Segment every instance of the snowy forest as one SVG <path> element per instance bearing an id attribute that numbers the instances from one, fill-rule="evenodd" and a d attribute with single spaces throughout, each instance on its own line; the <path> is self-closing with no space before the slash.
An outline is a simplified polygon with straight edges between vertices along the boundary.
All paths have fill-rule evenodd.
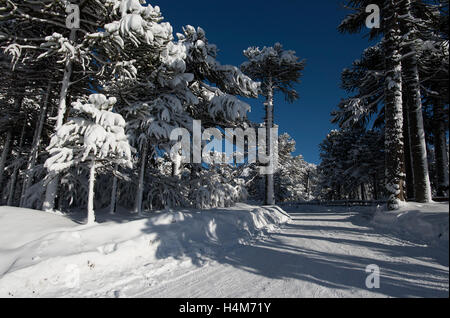
<path id="1" fill-rule="evenodd" d="M 341 86 L 352 96 L 341 101 L 332 115 L 332 122 L 337 123 L 341 130 L 331 132 L 321 145 L 323 162 L 320 169 L 327 180 L 325 185 L 331 198 L 356 197 L 363 199 L 370 197 L 376 199 L 388 196 L 389 206 L 393 210 L 399 205 L 395 201 L 415 200 L 419 202 L 429 202 L 434 197 L 448 196 L 449 179 L 448 172 L 448 25 L 448 2 L 433 4 L 422 1 L 381 1 L 380 5 L 385 17 L 385 29 L 373 29 L 369 36 L 374 39 L 382 37 L 378 43 L 361 53 L 361 57 L 353 62 L 351 66 L 343 70 Z M 351 14 L 338 26 L 339 32 L 359 33 L 365 20 L 361 14 Z M 369 1 L 349 1 L 349 7 L 360 9 L 368 5 Z"/>
<path id="2" fill-rule="evenodd" d="M 342 69 L 340 84 L 343 99 L 337 100 L 329 117 L 322 119 L 336 126 L 319 145 L 320 163 L 308 163 L 295 147 L 299 142 L 277 122 L 278 101 L 303 104 L 298 89 L 305 79 L 303 73 L 309 66 L 307 56 L 275 41 L 272 46 L 256 47 L 250 38 L 239 66 L 221 63 L 220 44 L 208 41 L 208 30 L 188 24 L 177 31 L 164 16 L 164 9 L 145 0 L 0 0 L 0 206 L 44 211 L 48 214 L 67 215 L 89 225 L 95 225 L 107 215 L 131 215 L 134 220 L 186 209 L 205 212 L 248 204 L 265 207 L 277 215 L 276 206 L 318 206 L 335 203 L 386 206 L 386 213 L 400 211 L 410 202 L 428 204 L 449 198 L 449 47 L 448 0 L 343 0 L 347 15 L 336 27 L 339 33 L 360 37 L 366 34 L 369 45 L 363 52 L 354 52 L 354 62 Z M 226 134 L 219 146 L 206 148 L 217 136 L 202 137 L 203 161 L 199 163 L 180 151 L 170 151 L 180 140 L 172 138 L 172 131 L 183 128 L 195 136 L 195 121 L 201 121 L 202 134 L 212 129 L 241 131 L 258 130 L 266 133 L 255 140 L 247 136 L 244 143 Z M 276 153 L 277 164 L 273 172 L 260 173 L 263 165 L 248 154 L 254 147 L 259 155 Z M 252 109 L 248 100 L 260 100 L 266 116 L 259 122 L 249 119 L 248 114 Z M 380 11 L 380 27 L 366 29 L 369 5 L 376 5 Z M 280 131 L 273 144 L 273 127 Z M 187 141 L 195 149 L 194 137 Z M 225 151 L 227 142 L 233 151 Z M 207 154 L 214 160 L 205 160 Z"/>
<path id="3" fill-rule="evenodd" d="M 398 201 L 415 198 L 419 202 L 429 202 L 433 196 L 444 197 L 448 195 L 448 14 L 443 4 L 429 4 L 421 1 L 383 2 L 382 13 L 394 21 L 386 20 L 387 29 L 373 29 L 370 36 L 381 40 L 361 53 L 361 57 L 343 70 L 341 87 L 351 96 L 340 101 L 330 119 L 340 127 L 331 132 L 320 146 L 322 162 L 319 166 L 305 162 L 301 156 L 293 156 L 295 141 L 286 133 L 279 136 L 279 167 L 272 177 L 259 176 L 254 164 L 209 165 L 204 169 L 197 164 L 181 164 L 169 157 L 171 131 L 179 126 L 192 130 L 192 120 L 202 120 L 204 129 L 211 127 L 273 127 L 270 116 L 266 117 L 267 124 L 250 122 L 246 115 L 251 107 L 239 98 L 264 96 L 272 105 L 265 104 L 267 114 L 273 111 L 273 92 L 280 91 L 292 103 L 298 97 L 293 85 L 299 82 L 305 63 L 292 52 L 278 44 L 260 49 L 251 47 L 244 53 L 248 61 L 239 66 L 223 65 L 218 61 L 217 46 L 208 42 L 205 30 L 187 25 L 175 38 L 170 23 L 165 21 L 159 8 L 134 0 L 120 1 L 84 1 L 80 11 L 81 28 L 69 30 L 66 26 L 65 1 L 3 1 L 1 31 L 1 149 L 0 170 L 1 200 L 5 205 L 64 211 L 76 208 L 102 209 L 108 207 L 112 214 L 118 205 L 137 213 L 170 207 L 223 207 L 248 198 L 269 203 L 306 200 L 388 200 L 391 208 L 398 206 Z M 359 33 L 365 22 L 364 1 L 349 1 L 348 5 L 361 14 L 350 14 L 338 27 L 340 32 Z M 266 179 L 271 179 L 275 200 L 265 197 Z"/>
<path id="4" fill-rule="evenodd" d="M 112 214 L 118 206 L 137 212 L 178 207 L 210 208 L 228 206 L 243 199 L 264 197 L 264 183 L 254 165 L 213 164 L 206 167 L 196 164 L 181 164 L 179 159 L 170 157 L 170 149 L 174 142 L 169 139 L 172 130 L 181 127 L 192 130 L 192 120 L 201 120 L 205 129 L 211 127 L 255 127 L 261 124 L 250 122 L 245 116 L 251 107 L 238 97 L 255 98 L 269 89 L 285 91 L 289 99 L 295 100 L 297 94 L 291 87 L 298 79 L 304 63 L 279 44 L 262 50 L 251 48 L 246 52 L 249 61 L 240 67 L 221 64 L 217 59 L 217 46 L 208 42 L 205 30 L 187 25 L 175 38 L 170 23 L 164 21 L 160 9 L 134 0 L 118 1 L 86 2 L 80 11 L 81 25 L 79 29 L 67 30 L 64 1 L 15 2 L 6 0 L 2 15 L 2 114 L 1 199 L 6 205 L 51 210 L 88 209 L 92 214 L 95 209 L 108 208 Z M 295 149 L 295 141 L 286 133 L 280 136 L 280 167 L 274 175 L 277 201 L 313 199 L 318 176 L 316 167 L 291 154 Z M 269 78 L 272 66 L 277 73 L 292 68 L 287 74 L 276 76 L 272 87 L 261 87 L 257 73 L 252 80 L 253 62 L 261 58 L 268 69 L 254 70 Z"/>

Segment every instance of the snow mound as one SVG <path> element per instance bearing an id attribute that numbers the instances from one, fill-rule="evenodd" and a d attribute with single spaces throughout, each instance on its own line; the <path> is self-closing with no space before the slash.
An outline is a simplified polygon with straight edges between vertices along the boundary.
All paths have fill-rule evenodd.
<path id="1" fill-rule="evenodd" d="M 405 237 L 414 241 L 419 241 L 428 244 L 445 244 L 448 248 L 449 238 L 449 207 L 448 203 L 431 203 L 425 204 L 409 202 L 402 206 L 398 211 L 383 211 L 380 209 L 375 213 L 371 222 L 375 226 L 385 228 L 402 233 Z"/>
<path id="2" fill-rule="evenodd" d="M 241 244 L 245 244 L 269 231 L 276 231 L 278 226 L 289 221 L 291 217 L 278 207 L 259 207 L 241 203 L 231 208 L 207 210 L 201 211 L 188 209 L 180 211 L 154 213 L 150 217 L 125 220 L 119 218 L 90 226 L 78 224 L 63 216 L 40 211 L 8 207 L 0 207 L 0 297 L 101 296 L 110 297 L 119 296 L 110 287 L 120 284 L 126 284 L 127 279 L 136 279 L 149 286 L 159 280 L 158 276 L 166 275 L 165 279 L 181 268 L 204 265 L 208 263 L 209 256 L 215 254 L 226 255 L 226 251 Z M 97 286 L 106 286 L 103 290 Z"/>

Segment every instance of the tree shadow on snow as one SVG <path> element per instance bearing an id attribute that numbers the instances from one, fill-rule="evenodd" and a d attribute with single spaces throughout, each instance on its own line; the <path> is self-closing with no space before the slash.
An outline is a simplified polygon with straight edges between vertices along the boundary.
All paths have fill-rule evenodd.
<path id="1" fill-rule="evenodd" d="M 448 272 L 424 265 L 398 263 L 394 261 L 381 261 L 377 259 L 352 255 L 345 255 L 333 252 L 325 252 L 285 245 L 275 238 L 267 241 L 257 245 L 243 246 L 234 253 L 223 257 L 220 261 L 256 274 L 275 279 L 294 279 L 309 283 L 313 283 L 323 287 L 346 290 L 351 289 L 359 289 L 366 290 L 365 282 L 368 274 L 364 271 L 367 265 L 375 264 L 381 268 L 381 288 L 373 291 L 392 297 L 448 297 L 448 292 L 441 290 L 436 284 L 443 283 L 448 284 Z M 446 281 L 442 280 L 441 276 L 447 276 Z M 429 274 L 433 277 L 424 277 Z M 419 285 L 417 281 L 423 281 Z"/>
<path id="2" fill-rule="evenodd" d="M 386 240 L 369 241 L 365 236 L 379 235 L 380 231 L 370 228 L 363 217 L 350 213 L 339 219 L 329 218 L 324 225 L 307 224 L 313 221 L 325 221 L 318 218 L 314 219 L 308 218 L 318 213 L 291 213 L 292 218 L 298 222 L 285 225 L 280 233 L 272 233 L 264 239 L 254 239 L 251 245 L 228 239 L 243 236 L 247 240 L 251 240 L 255 233 L 243 231 L 232 233 L 233 227 L 214 228 L 214 223 L 221 224 L 221 213 L 227 213 L 218 209 L 211 212 L 211 219 L 201 223 L 202 218 L 198 218 L 196 222 L 192 222 L 196 214 L 201 212 L 183 211 L 185 215 L 193 215 L 173 224 L 150 225 L 143 232 L 157 234 L 159 243 L 156 255 L 160 259 L 171 257 L 178 259 L 189 257 L 195 265 L 201 266 L 207 261 L 215 261 L 221 264 L 229 265 L 244 271 L 272 279 L 296 280 L 338 290 L 349 291 L 356 289 L 367 290 L 365 283 L 368 274 L 364 271 L 369 264 L 377 264 L 381 270 L 381 289 L 371 291 L 393 297 L 448 297 L 448 290 L 442 290 L 442 285 L 448 285 L 449 270 L 437 265 L 430 264 L 429 260 L 435 260 L 438 264 L 448 267 L 448 248 L 438 255 L 425 246 L 400 241 L 388 236 Z M 309 248 L 291 245 L 297 239 L 308 240 Z M 340 222 L 357 222 L 357 228 L 341 227 Z M 249 228 L 254 228 L 254 220 L 248 217 Z M 336 232 L 345 234 L 345 238 L 333 237 Z M 405 257 L 416 260 L 414 264 L 405 261 Z M 337 216 L 332 212 L 319 215 Z M 403 261 L 395 261 L 401 257 Z M 341 250 L 339 246 L 347 248 Z"/>

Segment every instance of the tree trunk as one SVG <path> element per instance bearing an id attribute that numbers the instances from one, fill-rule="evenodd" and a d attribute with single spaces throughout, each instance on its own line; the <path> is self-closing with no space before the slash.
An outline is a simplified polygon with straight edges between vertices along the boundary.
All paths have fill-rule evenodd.
<path id="1" fill-rule="evenodd" d="M 63 124 L 64 119 L 67 109 L 67 104 L 66 104 L 69 87 L 73 69 L 73 63 L 69 59 L 65 66 L 59 101 L 57 118 L 55 130 L 56 132 Z M 57 175 L 48 183 L 45 195 L 45 199 L 43 205 L 43 210 L 50 211 L 54 210 L 55 200 L 57 193 L 60 179 L 58 175 Z M 70 35 L 70 42 L 75 42 L 76 38 L 76 30 L 72 28 Z"/>
<path id="2" fill-rule="evenodd" d="M 273 151 L 271 148 L 272 133 L 273 123 L 273 113 L 274 109 L 273 102 L 273 90 L 272 85 L 270 80 L 268 91 L 268 94 L 265 105 L 266 111 L 266 152 L 267 156 L 271 155 Z M 272 170 L 271 173 L 266 173 L 266 188 L 265 205 L 275 205 L 274 188 L 274 175 Z"/>
<path id="3" fill-rule="evenodd" d="M 310 190 L 310 174 L 309 171 L 306 175 L 307 180 L 306 181 L 306 191 L 307 197 L 309 200 Z"/>
<path id="4" fill-rule="evenodd" d="M 178 152 L 176 153 L 175 153 L 173 158 L 172 159 L 172 169 L 171 173 L 172 177 L 179 177 L 181 172 L 181 161 L 182 157 L 178 150 Z"/>
<path id="5" fill-rule="evenodd" d="M 12 206 L 14 203 L 14 196 L 16 188 L 17 178 L 20 166 L 16 163 L 14 166 L 13 172 L 11 176 L 9 193 L 7 203 L 8 206 Z M 26 121 L 23 125 L 18 145 L 18 153 L 17 160 L 20 160 L 20 158 L 22 151 L 23 146 L 26 127 Z"/>
<path id="6" fill-rule="evenodd" d="M 72 75 L 73 68 L 73 64 L 70 60 L 66 63 L 65 67 L 60 94 L 58 109 L 57 119 L 56 124 L 56 129 L 60 128 L 63 125 L 65 116 L 67 109 L 67 100 L 68 92 Z M 70 43 L 74 43 L 76 39 L 76 30 L 72 28 L 70 35 Z"/>
<path id="7" fill-rule="evenodd" d="M 7 205 L 11 207 L 14 203 L 14 196 L 16 187 L 17 177 L 19 169 L 19 165 L 15 164 L 14 169 L 11 177 L 9 194 L 8 196 Z M 18 158 L 20 161 L 20 157 L 22 150 L 24 139 L 26 124 L 27 123 L 24 123 L 20 137 L 19 141 L 18 150 Z"/>
<path id="8" fill-rule="evenodd" d="M 20 206 L 24 208 L 25 202 L 25 196 L 26 192 L 31 185 L 33 180 L 32 176 L 32 172 L 35 166 L 37 161 L 40 143 L 44 124 L 47 112 L 48 105 L 50 97 L 51 89 L 51 83 L 49 82 L 44 98 L 40 115 L 33 139 L 33 142 L 29 157 L 21 194 Z"/>
<path id="9" fill-rule="evenodd" d="M 146 159 L 147 161 L 148 146 L 147 142 L 145 142 L 142 152 L 141 165 L 138 184 L 136 198 L 135 203 L 134 212 L 139 214 L 140 216 L 142 213 L 143 190 L 144 184 L 145 169 Z"/>
<path id="10" fill-rule="evenodd" d="M 116 176 L 114 174 L 113 177 L 113 181 L 111 194 L 110 209 L 110 214 L 114 214 L 115 212 L 116 205 L 117 189 L 117 185 L 118 181 Z M 116 163 L 115 167 L 115 171 L 117 171 L 119 167 L 118 166 Z"/>
<path id="11" fill-rule="evenodd" d="M 449 166 L 447 149 L 446 134 L 446 127 L 444 117 L 444 107 L 443 103 L 440 99 L 436 99 L 433 105 L 433 110 L 434 116 L 433 120 L 434 122 L 433 126 L 434 132 L 434 142 L 435 152 L 436 168 L 437 196 L 442 197 L 448 196 L 449 184 Z"/>
<path id="12" fill-rule="evenodd" d="M 402 94 L 403 98 L 403 121 L 404 125 L 403 129 L 404 143 L 405 163 L 406 181 L 406 189 L 405 198 L 412 199 L 414 198 L 414 175 L 412 167 L 412 158 L 410 144 L 410 132 L 408 110 L 409 100 L 407 94 Z"/>
<path id="13" fill-rule="evenodd" d="M 422 112 L 422 107 L 419 76 L 417 62 L 417 53 L 413 42 L 417 36 L 417 31 L 415 26 L 408 20 L 413 18 L 411 15 L 410 0 L 405 0 L 403 7 L 403 15 L 410 18 L 402 24 L 402 29 L 406 43 L 402 47 L 402 55 L 406 57 L 402 61 L 403 82 L 406 90 L 404 93 L 408 96 L 410 103 L 408 106 L 408 113 L 409 125 L 413 171 L 414 175 L 414 196 L 416 201 L 425 203 L 432 201 L 431 189 L 428 166 L 425 135 Z"/>
<path id="14" fill-rule="evenodd" d="M 401 57 L 399 50 L 400 32 L 398 22 L 398 16 L 395 9 L 395 0 L 388 0 L 387 4 L 384 24 L 386 28 L 384 34 L 386 80 L 385 87 L 385 119 L 386 117 L 385 138 L 386 188 L 388 197 L 387 205 L 389 210 L 394 210 L 400 207 L 401 202 L 405 201 L 404 190 L 405 177 L 403 141 L 403 125 L 402 120 L 403 116 L 402 107 L 402 98 Z"/>
<path id="15" fill-rule="evenodd" d="M 10 152 L 10 150 L 12 139 L 12 130 L 8 130 L 6 137 L 5 143 L 3 149 L 2 154 L 0 158 L 0 188 L 2 188 L 2 185 L 4 177 L 4 170 L 6 163 L 7 158 Z"/>
<path id="16" fill-rule="evenodd" d="M 95 218 L 94 204 L 95 178 L 96 178 L 95 173 L 96 168 L 95 159 L 92 159 L 90 168 L 89 183 L 88 204 L 88 209 L 87 224 L 91 225 L 95 223 L 96 219 Z"/>
<path id="17" fill-rule="evenodd" d="M 366 196 L 365 185 L 363 184 L 360 185 L 361 191 L 361 197 L 362 201 L 365 201 L 366 200 Z"/>
<path id="18" fill-rule="evenodd" d="M 13 132 L 12 128 L 8 130 L 6 138 L 1 157 L 0 158 L 0 189 L 1 187 L 3 182 L 4 176 L 4 170 L 8 156 L 9 156 L 11 149 L 11 144 L 13 140 Z M 23 100 L 24 98 L 22 94 L 20 94 L 24 92 L 24 89 L 20 88 L 19 92 L 15 98 L 15 102 L 14 109 L 18 112 L 20 112 L 22 105 Z"/>
<path id="19" fill-rule="evenodd" d="M 373 178 L 373 196 L 374 200 L 378 200 L 379 199 L 378 188 L 378 181 L 376 176 L 374 173 Z"/>
<path id="20" fill-rule="evenodd" d="M 18 171 L 18 167 L 14 167 L 14 169 L 10 179 L 10 184 L 7 202 L 6 205 L 9 206 L 13 206 L 14 196 L 16 184 L 17 177 Z"/>

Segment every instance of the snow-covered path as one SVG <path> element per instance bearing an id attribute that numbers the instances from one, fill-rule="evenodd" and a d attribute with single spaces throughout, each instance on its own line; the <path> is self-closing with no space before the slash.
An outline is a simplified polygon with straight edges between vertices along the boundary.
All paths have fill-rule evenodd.
<path id="1" fill-rule="evenodd" d="M 264 239 L 256 241 L 249 245 L 243 245 L 226 255 L 220 255 L 209 261 L 205 265 L 186 272 L 181 269 L 178 274 L 171 272 L 171 277 L 166 277 L 147 289 L 133 288 L 133 282 L 128 282 L 124 292 L 127 296 L 148 297 L 386 297 L 448 297 L 449 279 L 448 254 L 448 246 L 433 247 L 402 240 L 387 232 L 376 231 L 366 226 L 364 217 L 354 212 L 290 212 L 293 221 Z M 365 285 L 367 274 L 364 269 L 371 264 L 377 264 L 381 270 L 380 288 L 369 290 Z"/>

